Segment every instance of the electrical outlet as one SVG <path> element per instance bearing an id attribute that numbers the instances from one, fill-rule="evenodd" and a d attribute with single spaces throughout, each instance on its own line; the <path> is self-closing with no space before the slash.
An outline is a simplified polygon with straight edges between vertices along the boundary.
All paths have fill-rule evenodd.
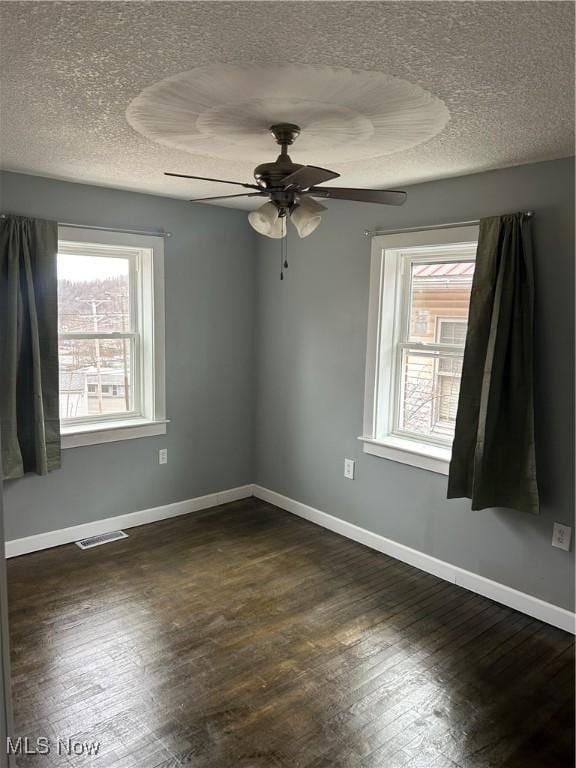
<path id="1" fill-rule="evenodd" d="M 553 527 L 552 546 L 568 551 L 570 550 L 572 530 L 570 526 L 565 525 L 555 522 Z"/>
<path id="2" fill-rule="evenodd" d="M 344 465 L 344 477 L 348 479 L 354 479 L 355 467 L 355 461 L 351 459 L 345 458 Z"/>
<path id="3" fill-rule="evenodd" d="M 158 456 L 159 464 L 166 464 L 168 463 L 168 459 L 167 448 L 163 448 L 165 449 L 160 449 L 158 452 Z"/>

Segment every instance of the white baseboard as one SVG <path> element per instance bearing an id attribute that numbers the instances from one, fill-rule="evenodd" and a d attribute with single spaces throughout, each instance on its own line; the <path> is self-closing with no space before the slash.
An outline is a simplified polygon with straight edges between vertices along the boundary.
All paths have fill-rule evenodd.
<path id="1" fill-rule="evenodd" d="M 576 634 L 576 615 L 572 612 L 507 586 L 398 543 L 383 536 L 260 486 L 253 485 L 253 495 L 278 507 L 337 533 L 450 582 L 573 634 Z"/>
<path id="2" fill-rule="evenodd" d="M 139 511 L 116 516 L 23 538 L 7 541 L 5 548 L 6 557 L 8 558 L 77 541 L 81 539 L 120 529 L 130 528 L 194 512 L 252 496 L 253 492 L 253 486 L 249 484 L 228 490 Z"/>
<path id="3" fill-rule="evenodd" d="M 222 504 L 254 496 L 339 534 L 457 585 L 576 635 L 576 615 L 572 612 L 462 568 L 455 566 L 356 525 L 257 485 L 247 485 L 199 497 L 31 536 L 6 542 L 6 557 L 13 557 L 77 541 L 81 539 L 115 530 L 134 527 L 198 511 Z"/>

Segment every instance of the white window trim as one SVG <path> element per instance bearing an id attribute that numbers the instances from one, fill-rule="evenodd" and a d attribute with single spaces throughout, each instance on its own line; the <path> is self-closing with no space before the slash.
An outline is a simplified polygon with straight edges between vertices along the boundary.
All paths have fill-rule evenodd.
<path id="1" fill-rule="evenodd" d="M 391 399 L 392 375 L 380 376 L 379 372 L 383 367 L 388 370 L 392 369 L 395 344 L 392 337 L 382 339 L 381 327 L 393 328 L 401 297 L 397 268 L 398 250 L 404 248 L 450 245 L 477 241 L 479 228 L 472 226 L 439 228 L 377 236 L 372 239 L 365 385 L 363 435 L 358 438 L 363 444 L 363 452 L 444 475 L 448 474 L 451 455 L 451 448 L 394 434 L 381 434 L 388 431 L 382 428 L 383 419 L 388 424 L 390 420 L 388 409 Z M 385 405 L 378 413 L 377 403 Z"/>
<path id="2" fill-rule="evenodd" d="M 117 422 L 109 421 L 105 426 L 101 423 L 94 426 L 84 426 L 66 427 L 61 433 L 61 447 L 64 449 L 98 444 L 165 434 L 168 420 L 125 419 Z"/>
<path id="3" fill-rule="evenodd" d="M 143 375 L 147 377 L 146 384 L 139 395 L 141 413 L 115 420 L 109 418 L 101 419 L 95 418 L 79 423 L 70 422 L 61 426 L 61 445 L 63 449 L 165 434 L 168 422 L 166 416 L 164 267 L 164 243 L 162 237 L 60 226 L 59 231 L 59 240 L 87 244 L 92 243 L 142 249 L 141 266 L 142 270 L 141 289 L 138 305 L 141 314 L 140 324 L 147 331 L 142 338 Z"/>

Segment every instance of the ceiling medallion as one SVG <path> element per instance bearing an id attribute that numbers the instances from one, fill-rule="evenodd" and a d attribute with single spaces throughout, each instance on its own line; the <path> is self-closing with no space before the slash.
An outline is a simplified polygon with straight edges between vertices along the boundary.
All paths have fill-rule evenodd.
<path id="1" fill-rule="evenodd" d="M 381 156 L 404 150 L 429 140 L 443 129 L 450 117 L 445 103 L 419 86 L 402 79 L 377 72 L 301 64 L 216 64 L 190 70 L 162 80 L 143 90 L 131 103 L 126 112 L 127 120 L 134 129 L 153 141 L 191 153 L 227 159 L 261 161 L 269 155 L 269 126 L 280 123 L 295 123 L 303 129 L 297 146 L 301 160 L 313 159 L 315 163 L 337 161 L 341 163 Z"/>

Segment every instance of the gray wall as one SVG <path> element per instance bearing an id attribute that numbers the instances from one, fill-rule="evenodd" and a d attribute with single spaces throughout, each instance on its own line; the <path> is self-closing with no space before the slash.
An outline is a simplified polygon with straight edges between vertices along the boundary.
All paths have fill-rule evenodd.
<path id="1" fill-rule="evenodd" d="M 294 233 L 289 242 L 290 266 L 284 282 L 279 281 L 279 242 L 259 238 L 259 314 L 257 319 L 258 359 L 257 481 L 266 487 L 446 561 L 567 608 L 574 608 L 574 555 L 551 547 L 553 521 L 574 525 L 574 332 L 573 160 L 560 160 L 419 185 L 410 188 L 408 202 L 400 210 L 332 201 L 319 230 L 301 242 Z M 370 241 L 362 235 L 364 229 L 405 227 L 471 220 L 487 215 L 534 209 L 537 290 L 536 413 L 542 512 L 539 518 L 507 509 L 471 512 L 468 500 L 445 500 L 447 477 L 362 453 L 357 437 L 361 434 L 369 279 Z M 343 478 L 343 457 L 356 458 L 357 480 Z"/>
<path id="2" fill-rule="evenodd" d="M 44 477 L 31 476 L 5 484 L 5 517 L 7 540 L 147 508 L 238 486 L 252 481 L 254 400 L 253 394 L 255 275 L 255 238 L 243 212 L 158 197 L 6 173 L 1 175 L 1 210 L 63 221 L 124 228 L 165 229 L 173 233 L 165 245 L 167 415 L 170 420 L 167 435 L 65 450 L 62 469 Z M 168 447 L 169 464 L 159 467 L 157 449 Z"/>
<path id="3" fill-rule="evenodd" d="M 561 160 L 410 187 L 409 202 L 400 209 L 332 202 L 318 231 L 301 242 L 291 230 L 289 270 L 282 284 L 279 280 L 279 242 L 254 236 L 241 212 L 156 197 L 6 173 L 1 176 L 2 210 L 80 223 L 149 229 L 162 227 L 174 233 L 166 244 L 167 409 L 172 421 L 165 436 L 65 450 L 63 469 L 43 478 L 32 476 L 6 484 L 6 538 L 12 539 L 205 494 L 253 481 L 412 547 L 564 607 L 573 607 L 574 555 L 550 547 L 553 521 L 573 524 L 574 504 L 573 161 Z M 415 226 L 472 219 L 497 212 L 535 209 L 537 301 L 537 405 L 538 455 L 543 506 L 541 517 L 505 510 L 470 511 L 469 501 L 445 500 L 446 477 L 364 454 L 356 437 L 361 434 L 370 251 L 363 229 Z M 343 479 L 344 456 L 357 459 L 356 481 Z M 169 465 L 157 465 L 157 448 L 169 448 Z"/>

